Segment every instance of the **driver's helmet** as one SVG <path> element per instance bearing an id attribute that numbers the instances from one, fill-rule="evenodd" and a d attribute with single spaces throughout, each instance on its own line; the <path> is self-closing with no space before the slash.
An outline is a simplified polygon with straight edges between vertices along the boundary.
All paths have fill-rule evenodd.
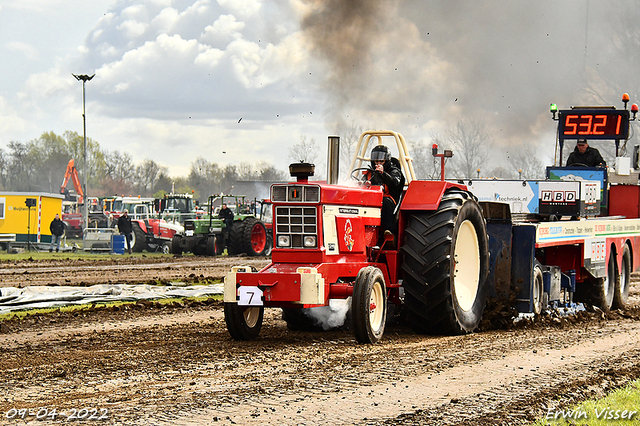
<path id="1" fill-rule="evenodd" d="M 371 154 L 371 167 L 375 169 L 375 161 L 389 161 L 391 157 L 390 151 L 388 147 L 384 145 L 377 145 L 372 149 Z"/>

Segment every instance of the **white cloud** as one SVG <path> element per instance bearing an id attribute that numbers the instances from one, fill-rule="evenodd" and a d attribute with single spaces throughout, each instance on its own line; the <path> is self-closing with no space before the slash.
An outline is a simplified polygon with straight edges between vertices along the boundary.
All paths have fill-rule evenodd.
<path id="1" fill-rule="evenodd" d="M 242 36 L 241 32 L 245 27 L 245 23 L 236 21 L 235 15 L 222 15 L 211 25 L 205 27 L 204 32 L 201 37 L 201 41 L 212 45 L 216 45 L 220 44 L 225 45 L 231 40 L 241 38 Z"/>
<path id="2" fill-rule="evenodd" d="M 132 19 L 130 19 L 123 22 L 117 26 L 117 29 L 122 30 L 127 38 L 133 39 L 142 36 L 148 28 L 148 24 Z"/>
<path id="3" fill-rule="evenodd" d="M 217 0 L 219 5 L 227 10 L 231 11 L 234 15 L 238 15 L 244 18 L 252 16 L 258 14 L 261 8 L 262 4 L 261 0 Z"/>
<path id="4" fill-rule="evenodd" d="M 21 52 L 27 59 L 34 60 L 39 58 L 39 54 L 37 49 L 33 45 L 26 43 L 17 41 L 13 41 L 6 44 L 6 47 L 8 50 Z"/>
<path id="5" fill-rule="evenodd" d="M 162 9 L 160 13 L 156 16 L 155 16 L 151 22 L 151 26 L 157 34 L 162 33 L 170 33 L 174 27 L 179 17 L 179 11 L 171 7 L 166 8 Z"/>
<path id="6" fill-rule="evenodd" d="M 208 48 L 197 55 L 194 61 L 195 64 L 205 66 L 208 68 L 215 68 L 218 64 L 220 60 L 224 55 L 224 53 L 222 50 L 213 48 Z"/>
<path id="7" fill-rule="evenodd" d="M 20 111 L 18 111 L 13 107 L 9 105 L 6 99 L 0 96 L 0 115 L 2 118 L 0 121 L 0 134 L 14 134 L 22 132 L 28 127 L 28 121 L 22 117 Z"/>

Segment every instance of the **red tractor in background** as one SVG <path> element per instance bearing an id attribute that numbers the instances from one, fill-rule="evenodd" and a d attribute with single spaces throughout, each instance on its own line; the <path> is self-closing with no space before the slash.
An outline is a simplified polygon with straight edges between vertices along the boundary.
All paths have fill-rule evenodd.
<path id="1" fill-rule="evenodd" d="M 176 233 L 183 233 L 184 227 L 177 223 L 169 223 L 162 219 L 157 218 L 154 209 L 154 198 L 132 197 L 116 197 L 113 203 L 113 210 L 109 215 L 113 226 L 117 225 L 117 220 L 123 213 L 125 209 L 127 210 L 132 222 L 132 249 L 134 252 L 151 251 L 161 251 L 167 254 L 171 252 L 171 240 Z"/>

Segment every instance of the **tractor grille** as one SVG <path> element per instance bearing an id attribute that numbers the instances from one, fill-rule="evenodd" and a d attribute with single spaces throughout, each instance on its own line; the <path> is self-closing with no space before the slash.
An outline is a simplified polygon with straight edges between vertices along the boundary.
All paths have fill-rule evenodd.
<path id="1" fill-rule="evenodd" d="M 316 185 L 301 185 L 293 184 L 291 185 L 273 185 L 271 191 L 271 198 L 272 202 L 296 202 L 315 203 L 320 202 L 320 187 Z"/>
<path id="2" fill-rule="evenodd" d="M 317 226 L 317 212 L 316 207 L 291 207 L 277 206 L 275 221 L 277 238 L 279 236 L 288 236 L 290 243 L 289 248 L 317 248 L 318 227 Z M 304 236 L 314 236 L 315 246 L 312 247 L 304 245 Z"/>

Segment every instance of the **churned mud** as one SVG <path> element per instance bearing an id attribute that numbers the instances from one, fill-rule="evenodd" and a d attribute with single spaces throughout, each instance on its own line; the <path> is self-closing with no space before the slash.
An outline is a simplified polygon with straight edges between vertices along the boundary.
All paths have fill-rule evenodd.
<path id="1" fill-rule="evenodd" d="M 254 342 L 234 342 L 227 333 L 221 301 L 185 302 L 163 305 L 147 301 L 115 308 L 98 308 L 70 313 L 59 312 L 0 322 L 0 424 L 61 424 L 80 416 L 83 423 L 130 425 L 257 425 L 266 424 L 289 425 L 521 425 L 538 417 L 553 414 L 586 397 L 599 396 L 640 376 L 640 276 L 634 274 L 629 309 L 607 313 L 589 311 L 576 316 L 546 316 L 512 325 L 484 323 L 482 332 L 464 336 L 426 336 L 414 334 L 406 324 L 389 325 L 379 345 L 357 345 L 349 328 L 324 332 L 289 331 L 277 309 L 267 309 L 260 337 Z M 267 259 L 170 257 L 163 262 L 152 264 L 129 263 L 101 264 L 3 265 L 0 284 L 92 284 L 110 282 L 142 282 L 179 279 L 192 274 L 198 278 L 221 278 L 232 264 L 266 264 Z"/>

